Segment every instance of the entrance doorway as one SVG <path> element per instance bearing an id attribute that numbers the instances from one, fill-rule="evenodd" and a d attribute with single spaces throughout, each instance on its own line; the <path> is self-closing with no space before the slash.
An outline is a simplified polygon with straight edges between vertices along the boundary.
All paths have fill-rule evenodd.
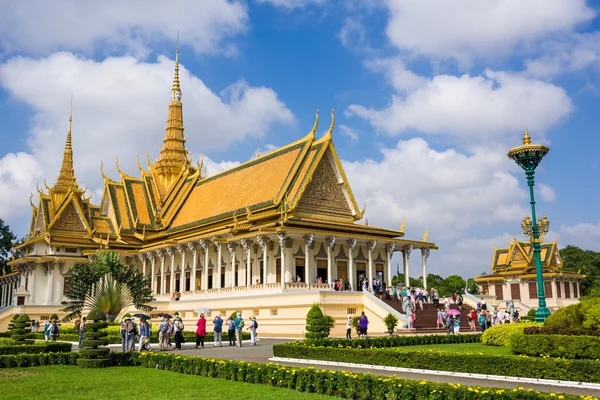
<path id="1" fill-rule="evenodd" d="M 318 278 L 321 278 L 322 282 L 325 283 L 327 279 L 327 260 L 319 259 L 317 261 L 317 272 L 316 277 L 318 282 Z"/>
<path id="2" fill-rule="evenodd" d="M 277 258 L 276 261 L 276 281 L 277 283 L 281 282 L 281 258 Z"/>
<path id="3" fill-rule="evenodd" d="M 357 286 L 356 290 L 361 291 L 363 290 L 364 281 L 366 278 L 366 263 L 362 262 L 357 262 L 356 264 L 357 282 Z"/>
<path id="4" fill-rule="evenodd" d="M 295 278 L 299 276 L 299 281 L 297 278 L 296 281 L 299 282 L 306 282 L 307 277 L 305 275 L 305 259 L 303 258 L 295 258 Z"/>

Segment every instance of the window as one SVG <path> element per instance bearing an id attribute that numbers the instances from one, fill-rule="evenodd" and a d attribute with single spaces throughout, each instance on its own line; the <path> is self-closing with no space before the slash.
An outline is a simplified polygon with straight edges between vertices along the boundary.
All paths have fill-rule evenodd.
<path id="1" fill-rule="evenodd" d="M 482 287 L 483 294 L 485 295 L 489 294 L 489 285 L 487 284 L 483 284 Z"/>
<path id="2" fill-rule="evenodd" d="M 528 286 L 529 290 L 529 297 L 530 299 L 534 299 L 537 298 L 537 283 L 535 282 L 529 282 Z"/>
<path id="3" fill-rule="evenodd" d="M 570 292 L 570 282 L 564 282 L 564 292 L 565 298 L 569 298 L 571 297 Z"/>
<path id="4" fill-rule="evenodd" d="M 348 315 L 352 315 L 356 314 L 357 310 L 356 308 L 347 308 L 347 313 Z"/>
<path id="5" fill-rule="evenodd" d="M 556 288 L 557 298 L 561 298 L 562 297 L 561 290 L 561 284 L 560 282 L 556 282 Z"/>
<path id="6" fill-rule="evenodd" d="M 348 275 L 347 273 L 348 269 L 348 263 L 345 261 L 337 261 L 337 279 L 339 279 L 343 282 L 347 281 Z"/>
<path id="7" fill-rule="evenodd" d="M 64 250 L 64 252 L 69 253 L 78 253 L 78 249 L 76 248 L 71 248 L 65 247 Z"/>
<path id="8" fill-rule="evenodd" d="M 552 282 L 551 281 L 548 281 L 544 282 L 544 287 L 545 297 L 548 298 L 552 298 L 553 296 L 552 286 Z"/>
<path id="9" fill-rule="evenodd" d="M 259 309 L 255 309 L 254 311 L 253 309 L 253 314 L 254 316 L 258 316 L 259 314 Z"/>
<path id="10" fill-rule="evenodd" d="M 159 274 L 156 278 L 156 287 L 155 292 L 156 294 L 160 294 L 161 292 L 161 277 Z"/>
<path id="11" fill-rule="evenodd" d="M 150 315 L 151 319 L 159 318 L 159 314 L 157 313 L 151 313 Z"/>
<path id="12" fill-rule="evenodd" d="M 496 284 L 495 287 L 495 291 L 496 299 L 499 300 L 504 300 L 503 293 L 503 285 L 501 284 Z"/>
<path id="13" fill-rule="evenodd" d="M 39 319 L 43 321 L 44 320 L 49 320 L 50 318 L 50 317 L 46 315 L 41 315 Z"/>
<path id="14" fill-rule="evenodd" d="M 573 288 L 573 298 L 577 298 L 579 297 L 578 290 L 578 284 L 575 282 L 574 281 Z"/>
<path id="15" fill-rule="evenodd" d="M 165 293 L 170 293 L 170 287 L 171 279 L 171 275 L 166 275 L 165 280 Z"/>
<path id="16" fill-rule="evenodd" d="M 521 300 L 520 285 L 519 283 L 514 283 L 510 285 L 511 291 L 511 299 L 516 300 Z"/>
<path id="17" fill-rule="evenodd" d="M 276 309 L 271 309 L 270 311 L 270 315 L 273 316 L 277 316 L 278 314 L 278 310 Z"/>
<path id="18" fill-rule="evenodd" d="M 185 277 L 185 291 L 190 291 L 191 277 L 191 272 L 186 272 Z"/>

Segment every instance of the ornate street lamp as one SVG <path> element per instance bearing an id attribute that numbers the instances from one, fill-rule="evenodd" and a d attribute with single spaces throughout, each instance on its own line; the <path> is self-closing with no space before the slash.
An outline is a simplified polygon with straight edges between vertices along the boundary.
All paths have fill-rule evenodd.
<path id="1" fill-rule="evenodd" d="M 507 153 L 508 157 L 514 160 L 525 172 L 529 188 L 532 217 L 527 216 L 523 219 L 522 228 L 525 235 L 529 237 L 533 247 L 537 279 L 538 293 L 538 308 L 536 312 L 535 320 L 540 323 L 544 321 L 550 313 L 546 306 L 541 258 L 541 246 L 540 244 L 543 240 L 543 235 L 548 232 L 549 226 L 549 222 L 546 216 L 542 218 L 536 219 L 534 192 L 534 180 L 535 170 L 545 155 L 549 152 L 549 148 L 545 146 L 537 144 L 531 144 L 531 140 L 526 127 L 523 139 L 523 145 L 512 149 Z"/>

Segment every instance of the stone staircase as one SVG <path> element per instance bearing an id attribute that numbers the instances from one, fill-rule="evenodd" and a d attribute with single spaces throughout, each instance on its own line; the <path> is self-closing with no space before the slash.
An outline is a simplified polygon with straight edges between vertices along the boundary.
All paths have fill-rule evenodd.
<path id="1" fill-rule="evenodd" d="M 412 333 L 446 333 L 446 329 L 436 329 L 437 313 L 438 308 L 444 308 L 443 304 L 437 307 L 432 303 L 424 303 L 422 312 L 417 304 L 415 325 L 412 327 L 417 331 Z M 460 318 L 460 333 L 468 333 L 470 330 L 467 315 L 473 308 L 468 305 L 463 303 Z M 401 302 L 395 302 L 392 300 L 384 300 L 384 302 L 396 310 L 403 314 L 401 306 Z M 449 308 L 458 310 L 459 309 L 457 304 L 451 304 Z"/>

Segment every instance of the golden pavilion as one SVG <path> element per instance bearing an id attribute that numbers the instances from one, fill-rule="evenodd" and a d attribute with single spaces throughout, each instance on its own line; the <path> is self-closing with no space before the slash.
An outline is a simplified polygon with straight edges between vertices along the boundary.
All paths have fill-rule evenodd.
<path id="1" fill-rule="evenodd" d="M 100 205 L 93 205 L 77 181 L 73 165 L 74 154 L 70 118 L 62 165 L 55 184 L 40 191 L 37 203 L 31 202 L 32 215 L 29 233 L 21 247 L 25 256 L 10 262 L 14 273 L 0 280 L 4 300 L 0 305 L 0 330 L 14 313 L 27 313 L 33 319 L 43 320 L 53 313 L 61 314 L 65 278 L 74 264 L 90 262 L 101 249 L 119 252 L 122 262 L 135 266 L 148 276 L 155 294 L 156 315 L 161 311 L 178 311 L 185 319 L 196 320 L 195 308 L 204 307 L 224 316 L 237 309 L 247 316 L 254 315 L 260 320 L 262 334 L 302 336 L 306 311 L 317 301 L 335 318 L 345 322 L 346 315 L 366 310 L 374 317 L 381 317 L 395 311 L 371 294 L 360 290 L 362 280 L 379 278 L 389 283 L 393 277 L 391 259 L 394 252 L 402 252 L 405 276 L 409 276 L 408 263 L 412 250 L 421 250 L 421 273 L 426 277 L 426 262 L 431 250 L 438 248 L 428 240 L 408 240 L 404 238 L 404 222 L 400 230 L 384 229 L 357 222 L 364 217 L 365 207 L 359 208 L 333 143 L 334 113 L 327 134 L 317 139 L 315 135 L 319 122 L 318 112 L 314 125 L 306 135 L 295 142 L 209 177 L 201 162 L 193 163 L 186 147 L 177 51 L 174 77 L 163 145 L 155 162 L 138 163 L 139 172 L 135 178 L 117 167 L 120 177 L 111 180 L 101 169 L 104 182 Z M 335 291 L 332 284 L 335 280 L 348 281 L 351 291 Z M 373 317 L 373 332 L 386 331 L 383 323 Z"/>
<path id="2" fill-rule="evenodd" d="M 494 254 L 491 266 L 492 273 L 476 277 L 475 280 L 480 287 L 482 293 L 487 296 L 490 303 L 505 309 L 507 301 L 513 300 L 516 306 L 520 305 L 527 309 L 538 307 L 538 293 L 536 269 L 533 254 L 533 247 L 530 242 L 522 242 L 514 238 L 507 248 L 494 249 Z M 557 241 L 545 243 L 541 243 L 541 255 L 544 286 L 547 307 L 551 310 L 570 305 L 579 301 L 580 293 L 579 286 L 585 275 L 576 272 L 564 271 L 562 259 L 558 248 Z"/>

